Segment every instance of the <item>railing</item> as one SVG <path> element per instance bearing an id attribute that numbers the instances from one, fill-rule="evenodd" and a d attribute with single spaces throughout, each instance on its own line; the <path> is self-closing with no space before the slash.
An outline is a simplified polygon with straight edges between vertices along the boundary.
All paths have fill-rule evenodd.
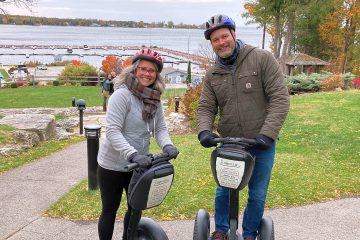
<path id="1" fill-rule="evenodd" d="M 39 84 L 44 85 L 48 85 L 51 83 L 53 84 L 54 81 L 58 81 L 60 85 L 65 84 L 75 85 L 77 84 L 93 86 L 97 86 L 101 84 L 104 79 L 104 77 L 98 76 L 36 76 L 36 79 L 33 75 L 29 77 L 21 78 L 22 77 L 16 78 L 6 78 L 0 79 L 0 88 L 4 87 L 8 87 L 7 85 L 14 83 L 26 82 L 28 85 L 32 85 L 34 86 Z"/>

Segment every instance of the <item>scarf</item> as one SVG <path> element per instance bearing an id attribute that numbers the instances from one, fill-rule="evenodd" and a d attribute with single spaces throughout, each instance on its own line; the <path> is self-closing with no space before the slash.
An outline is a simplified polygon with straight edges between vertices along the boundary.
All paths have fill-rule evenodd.
<path id="1" fill-rule="evenodd" d="M 155 115 L 157 109 L 157 105 L 160 101 L 160 92 L 156 90 L 149 87 L 146 87 L 140 84 L 140 83 L 132 73 L 131 73 L 126 77 L 125 82 L 125 84 L 132 93 L 143 101 L 144 105 L 142 113 L 142 117 L 144 121 L 149 122 Z"/>

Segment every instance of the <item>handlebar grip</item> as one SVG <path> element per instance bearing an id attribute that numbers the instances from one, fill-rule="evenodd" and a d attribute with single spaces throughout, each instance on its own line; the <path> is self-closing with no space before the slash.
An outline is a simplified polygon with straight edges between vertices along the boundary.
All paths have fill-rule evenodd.
<path id="1" fill-rule="evenodd" d="M 216 138 L 213 140 L 217 143 L 229 143 L 243 145 L 247 145 L 252 146 L 256 145 L 256 141 L 255 139 L 247 138 L 230 137 L 226 137 L 224 138 Z"/>
<path id="2" fill-rule="evenodd" d="M 130 163 L 124 167 L 124 170 L 127 172 L 129 172 L 139 167 L 139 164 L 137 163 Z"/>

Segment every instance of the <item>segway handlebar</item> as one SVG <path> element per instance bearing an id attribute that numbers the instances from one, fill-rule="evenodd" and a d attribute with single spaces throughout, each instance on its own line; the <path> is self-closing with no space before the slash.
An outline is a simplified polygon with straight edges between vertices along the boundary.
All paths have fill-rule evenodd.
<path id="1" fill-rule="evenodd" d="M 151 157 L 152 161 L 151 160 L 151 165 L 154 165 L 160 162 L 168 161 L 172 159 L 169 155 L 168 153 L 162 153 L 158 154 L 154 154 L 156 155 L 150 154 L 149 153 L 149 157 Z M 127 172 L 129 172 L 139 167 L 140 165 L 137 163 L 130 163 L 124 167 L 124 170 Z"/>
<path id="2" fill-rule="evenodd" d="M 231 144 L 240 145 L 246 147 L 250 147 L 255 146 L 257 142 L 256 141 L 255 139 L 246 138 L 230 137 L 226 137 L 224 138 L 216 138 L 213 140 L 217 143 L 227 144 Z"/>

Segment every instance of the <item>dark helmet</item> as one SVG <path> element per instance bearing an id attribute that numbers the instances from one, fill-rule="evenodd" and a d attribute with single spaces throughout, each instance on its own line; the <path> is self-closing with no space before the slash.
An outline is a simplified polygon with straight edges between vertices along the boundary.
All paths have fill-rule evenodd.
<path id="1" fill-rule="evenodd" d="M 210 40 L 210 36 L 212 32 L 218 29 L 223 28 L 227 28 L 231 29 L 235 31 L 235 23 L 231 18 L 226 15 L 222 14 L 217 14 L 219 15 L 212 16 L 206 23 L 206 29 L 204 32 L 205 38 L 206 40 Z"/>
<path id="2" fill-rule="evenodd" d="M 157 67 L 159 72 L 161 72 L 163 67 L 163 62 L 162 58 L 159 53 L 155 51 L 148 48 L 144 48 L 139 50 L 132 59 L 132 64 L 133 64 L 140 59 L 143 60 L 145 60 L 153 62 Z"/>

